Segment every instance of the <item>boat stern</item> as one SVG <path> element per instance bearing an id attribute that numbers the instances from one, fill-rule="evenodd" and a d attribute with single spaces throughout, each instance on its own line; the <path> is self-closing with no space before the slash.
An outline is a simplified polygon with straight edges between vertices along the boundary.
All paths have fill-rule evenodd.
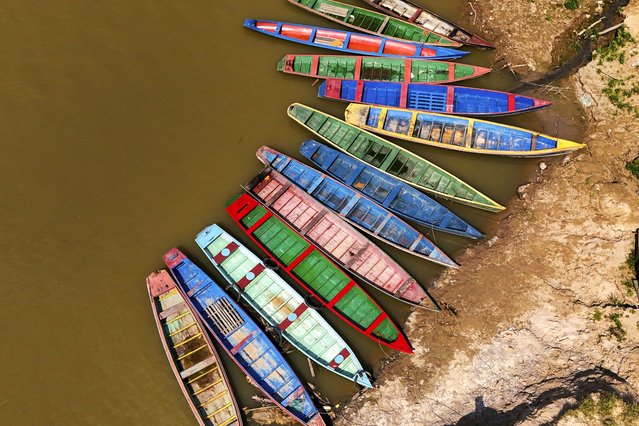
<path id="1" fill-rule="evenodd" d="M 198 233 L 195 239 L 196 242 L 200 248 L 204 249 L 221 234 L 224 232 L 217 224 L 213 224 L 203 229 L 203 230 Z"/>
<path id="2" fill-rule="evenodd" d="M 256 29 L 256 20 L 254 19 L 246 19 L 243 25 L 245 28 Z"/>
<path id="3" fill-rule="evenodd" d="M 268 166 L 272 165 L 276 161 L 279 156 L 279 152 L 267 146 L 261 146 L 256 152 L 256 157 L 263 163 Z"/>
<path id="4" fill-rule="evenodd" d="M 568 140 L 557 138 L 557 150 L 562 152 L 579 150 L 587 146 L 586 144 L 579 143 Z"/>
<path id="5" fill-rule="evenodd" d="M 495 47 L 489 42 L 478 36 L 473 34 L 468 42 L 464 43 L 470 45 L 477 47 L 494 49 Z"/>
<path id="6" fill-rule="evenodd" d="M 178 248 L 173 248 L 163 255 L 163 259 L 168 268 L 174 268 L 186 259 L 186 257 Z"/>

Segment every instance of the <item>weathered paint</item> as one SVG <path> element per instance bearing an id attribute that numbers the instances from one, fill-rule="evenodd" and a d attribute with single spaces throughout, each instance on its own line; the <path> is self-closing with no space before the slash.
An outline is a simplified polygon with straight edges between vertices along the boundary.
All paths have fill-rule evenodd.
<path id="1" fill-rule="evenodd" d="M 426 227 L 440 231 L 471 238 L 481 238 L 483 234 L 433 199 L 407 184 L 360 161 L 340 151 L 313 140 L 307 140 L 301 146 L 299 152 L 321 170 L 327 173 L 341 183 L 373 200 L 390 211 Z M 269 148 L 264 147 L 260 150 L 269 151 L 276 155 L 269 161 L 279 164 L 290 158 Z M 257 155 L 261 158 L 268 158 L 263 154 Z"/>
<path id="2" fill-rule="evenodd" d="M 273 259 L 279 267 L 298 283 L 315 296 L 317 300 L 332 311 L 355 329 L 384 345 L 403 352 L 412 353 L 410 345 L 400 329 L 375 301 L 353 280 L 331 261 L 317 248 L 261 205 L 250 194 L 242 194 L 227 207 L 227 212 L 240 228 Z"/>
<path id="3" fill-rule="evenodd" d="M 214 347 L 200 320 L 176 288 L 175 283 L 164 269 L 148 275 L 146 282 L 154 317 L 163 346 L 172 369 L 186 399 L 200 426 L 242 426 L 241 412 L 236 402 L 228 379 Z"/>
<path id="4" fill-rule="evenodd" d="M 462 44 L 452 40 L 431 30 L 378 12 L 333 0 L 287 0 L 292 4 L 300 7 L 307 11 L 361 32 L 388 37 L 394 39 L 407 40 L 421 43 L 451 47 L 458 47 Z"/>
<path id="5" fill-rule="evenodd" d="M 358 207 L 359 196 L 351 191 L 347 194 L 340 192 L 330 179 L 311 169 L 308 173 L 291 161 L 282 171 L 289 179 L 273 169 L 267 168 L 247 185 L 246 189 L 266 207 L 275 213 L 290 226 L 313 243 L 339 265 L 373 286 L 406 303 L 418 305 L 430 297 L 426 291 L 399 265 L 384 252 L 355 229 L 349 223 L 378 238 L 411 253 L 408 249 L 412 241 L 406 241 L 406 248 L 393 242 L 402 243 L 400 236 L 405 234 L 407 230 L 395 227 L 391 229 L 381 225 L 391 222 L 380 218 L 360 217 L 356 214 L 352 214 Z M 436 257 L 439 253 L 431 246 L 428 254 Z M 267 163 L 263 155 L 264 149 L 259 149 L 258 158 Z M 431 297 L 428 306 L 432 309 L 438 309 Z M 432 258 L 419 253 L 420 257 L 430 260 Z M 455 266 L 451 259 L 445 266 Z M 363 226 L 366 222 L 372 224 L 371 228 Z M 380 230 L 376 232 L 375 225 L 379 225 Z M 436 258 L 436 263 L 444 263 Z"/>
<path id="6" fill-rule="evenodd" d="M 412 142 L 471 153 L 498 155 L 513 157 L 536 157 L 560 155 L 585 147 L 585 145 L 508 125 L 481 120 L 430 113 L 424 113 L 396 108 L 371 107 L 357 104 L 349 104 L 345 114 L 347 122 L 363 129 Z"/>
<path id="7" fill-rule="evenodd" d="M 277 70 L 285 73 L 305 76 L 314 78 L 398 82 L 405 82 L 425 84 L 457 82 L 478 77 L 490 72 L 492 69 L 471 65 L 423 59 L 413 59 L 355 56 L 288 54 L 280 60 L 277 66 Z"/>
<path id="8" fill-rule="evenodd" d="M 525 96 L 499 91 L 448 85 L 448 86 L 433 84 L 429 85 L 401 82 L 385 82 L 337 79 L 328 79 L 319 86 L 318 96 L 328 99 L 342 101 L 401 108 L 412 110 L 460 115 L 485 116 L 503 116 L 528 112 L 548 106 L 550 102 Z"/>
<path id="9" fill-rule="evenodd" d="M 456 59 L 467 54 L 466 52 L 443 47 L 411 42 L 395 40 L 382 37 L 306 25 L 275 21 L 247 19 L 244 24 L 245 27 L 270 36 L 301 44 L 358 55 L 364 55 L 390 57 L 428 58 L 433 60 Z"/>
<path id="10" fill-rule="evenodd" d="M 297 122 L 341 150 L 384 172 L 418 188 L 438 196 L 474 207 L 490 211 L 499 211 L 505 208 L 452 174 L 411 152 L 365 130 L 359 128 L 322 112 L 301 104 L 295 103 L 288 108 L 288 115 Z"/>
<path id="11" fill-rule="evenodd" d="M 405 0 L 362 0 L 389 15 L 415 24 L 466 45 L 479 47 L 490 48 L 494 47 L 489 42 L 478 36 L 452 23 L 429 11 L 423 9 L 412 3 Z"/>
<path id="12" fill-rule="evenodd" d="M 288 363 L 266 335 L 239 305 L 220 288 L 213 280 L 178 250 L 174 248 L 164 255 L 164 262 L 170 270 L 183 295 L 187 297 L 191 306 L 210 332 L 236 363 L 269 398 L 284 411 L 303 424 L 324 424 L 308 393 Z"/>
<path id="13" fill-rule="evenodd" d="M 278 329 L 283 337 L 304 354 L 318 364 L 335 373 L 366 387 L 372 386 L 361 364 L 352 350 L 341 337 L 322 317 L 316 310 L 309 308 L 301 295 L 275 272 L 264 265 L 262 261 L 247 248 L 220 227 L 215 224 L 206 228 L 197 235 L 195 241 L 215 267 L 251 306 L 259 314 L 273 327 Z"/>

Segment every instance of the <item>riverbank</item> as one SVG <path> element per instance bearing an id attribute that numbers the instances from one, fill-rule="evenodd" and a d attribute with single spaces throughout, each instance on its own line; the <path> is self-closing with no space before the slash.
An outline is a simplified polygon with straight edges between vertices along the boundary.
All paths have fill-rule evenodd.
<path id="1" fill-rule="evenodd" d="M 614 392 L 636 400 L 639 392 L 639 300 L 629 281 L 633 273 L 627 263 L 634 245 L 634 232 L 639 226 L 639 184 L 625 166 L 639 154 L 636 141 L 639 136 L 639 122 L 631 110 L 639 105 L 637 94 L 633 94 L 630 76 L 639 74 L 639 53 L 634 42 L 614 50 L 602 50 L 599 56 L 613 56 L 613 60 L 593 61 L 557 86 L 564 87 L 561 94 L 580 101 L 587 119 L 586 149 L 565 158 L 544 160 L 534 181 L 521 188 L 519 200 L 511 202 L 496 233 L 457 258 L 464 268 L 446 273 L 435 283 L 433 293 L 449 308 L 439 315 L 416 310 L 405 326 L 416 353 L 411 356 L 400 355 L 382 371 L 375 388 L 357 396 L 340 414 L 337 425 L 460 424 L 539 424 L 560 419 L 591 392 Z M 526 78 L 535 80 L 557 66 L 566 38 L 553 36 L 574 34 L 599 11 L 600 2 L 583 1 L 577 10 L 564 9 L 563 2 L 482 0 L 472 2 L 478 27 L 493 29 L 485 33 L 496 36 L 498 55 Z M 633 0 L 625 9 L 627 31 L 639 41 L 639 1 Z M 624 95 L 617 81 L 625 81 L 630 95 Z M 525 58 L 525 67 L 518 67 Z"/>

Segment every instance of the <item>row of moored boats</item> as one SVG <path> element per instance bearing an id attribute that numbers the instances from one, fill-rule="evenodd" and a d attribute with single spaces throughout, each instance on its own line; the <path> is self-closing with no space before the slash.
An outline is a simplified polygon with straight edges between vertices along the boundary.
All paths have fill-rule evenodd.
<path id="1" fill-rule="evenodd" d="M 216 341 L 250 379 L 276 405 L 302 424 L 317 426 L 325 424 L 312 397 L 273 340 L 285 340 L 320 366 L 364 387 L 371 387 L 371 379 L 352 349 L 316 309 L 321 305 L 359 332 L 382 345 L 411 354 L 411 345 L 400 327 L 358 282 L 363 282 L 404 303 L 438 311 L 437 301 L 401 266 L 375 244 L 375 239 L 443 267 L 458 268 L 456 262 L 410 223 L 475 240 L 483 234 L 430 196 L 493 212 L 504 210 L 503 206 L 444 169 L 380 136 L 472 153 L 525 157 L 565 154 L 584 145 L 523 129 L 464 116 L 504 115 L 531 111 L 549 105 L 546 101 L 509 93 L 449 85 L 491 72 L 482 67 L 443 61 L 462 57 L 466 52 L 454 49 L 459 46 L 492 47 L 484 39 L 404 0 L 363 0 L 381 12 L 331 0 L 287 0 L 294 5 L 361 32 L 353 32 L 276 21 L 246 20 L 246 27 L 277 38 L 342 52 L 350 55 L 287 55 L 276 65 L 279 71 L 325 80 L 319 87 L 319 97 L 349 102 L 343 120 L 297 102 L 288 108 L 288 116 L 322 140 L 308 140 L 298 149 L 309 165 L 265 145 L 255 155 L 266 167 L 243 187 L 245 191 L 225 208 L 237 227 L 268 257 L 259 256 L 216 223 L 204 229 L 194 239 L 225 283 L 218 283 L 177 248 L 163 255 L 166 268 L 147 277 L 149 297 L 163 346 L 186 398 L 200 425 L 242 425 L 242 417 L 230 383 L 211 339 Z M 305 289 L 303 296 L 281 277 L 288 277 Z M 273 331 L 269 338 L 263 326 Z"/>

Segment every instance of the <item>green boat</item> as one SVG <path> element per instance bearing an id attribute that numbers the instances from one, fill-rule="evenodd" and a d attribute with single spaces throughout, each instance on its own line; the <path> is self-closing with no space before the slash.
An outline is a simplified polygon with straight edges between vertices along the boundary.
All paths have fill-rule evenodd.
<path id="1" fill-rule="evenodd" d="M 489 68 L 450 62 L 402 58 L 391 58 L 356 56 L 288 54 L 278 62 L 277 70 L 285 73 L 323 79 L 342 79 L 386 82 L 433 83 L 443 84 L 457 82 L 481 76 L 491 71 Z"/>
<path id="2" fill-rule="evenodd" d="M 287 0 L 292 4 L 300 7 L 310 12 L 359 31 L 370 34 L 403 40 L 448 47 L 458 47 L 462 44 L 425 28 L 379 12 L 332 0 Z"/>
<path id="3" fill-rule="evenodd" d="M 450 173 L 411 152 L 396 145 L 378 136 L 322 112 L 301 104 L 295 103 L 288 107 L 288 115 L 297 122 L 336 147 L 356 158 L 384 172 L 431 194 L 480 209 L 496 212 L 504 209 L 504 207 Z"/>

